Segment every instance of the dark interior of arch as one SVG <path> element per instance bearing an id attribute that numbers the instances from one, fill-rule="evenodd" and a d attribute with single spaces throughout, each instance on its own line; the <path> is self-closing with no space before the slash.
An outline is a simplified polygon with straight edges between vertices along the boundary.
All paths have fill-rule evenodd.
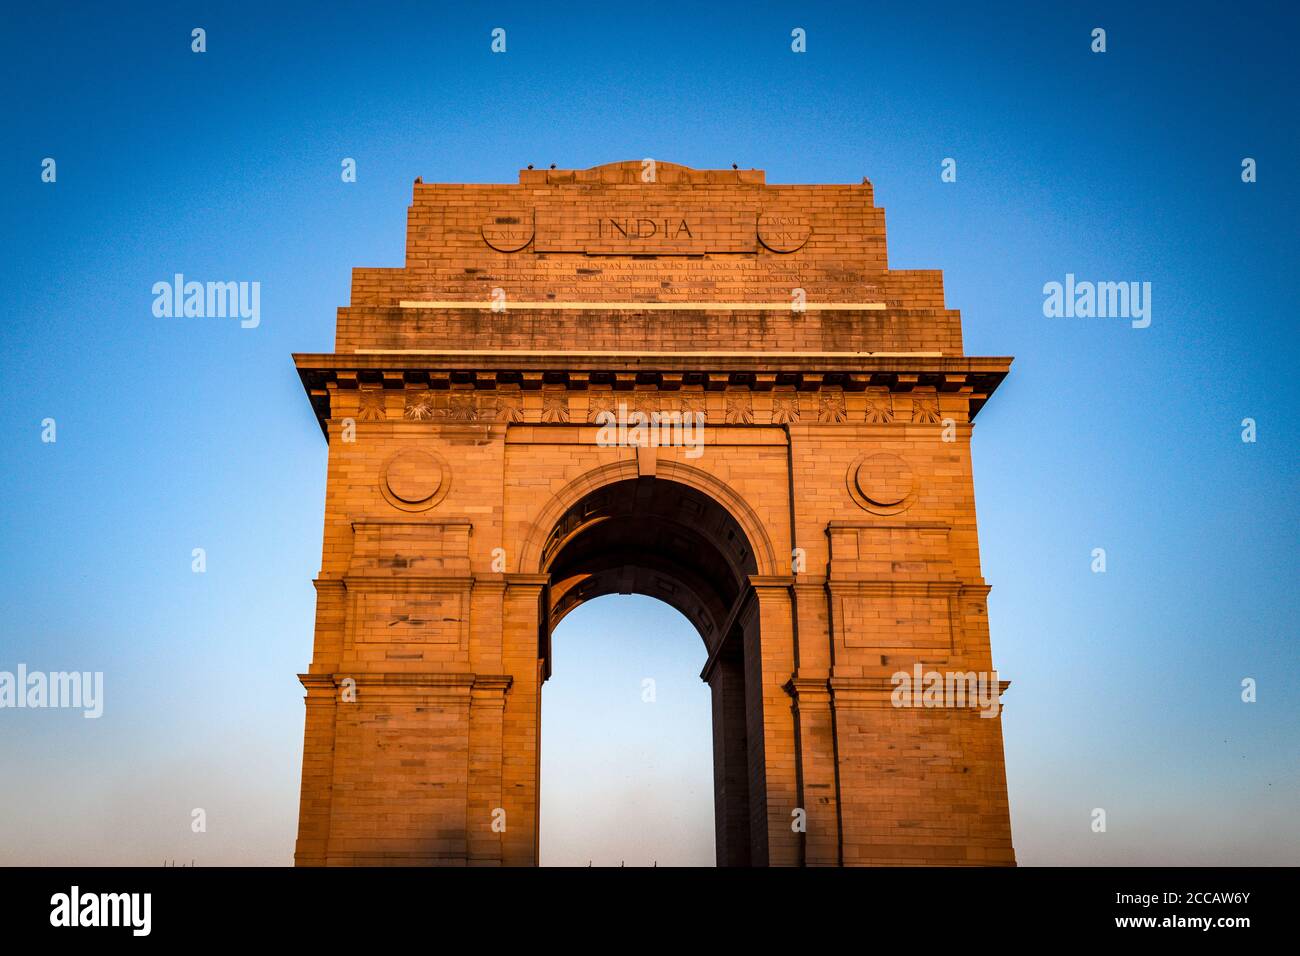
<path id="1" fill-rule="evenodd" d="M 640 594 L 658 598 L 681 612 L 696 628 L 711 653 L 722 638 L 721 631 L 757 569 L 751 546 L 737 521 L 717 502 L 688 485 L 658 478 L 635 478 L 604 486 L 581 499 L 558 521 L 543 549 L 543 566 L 551 576 L 550 623 L 552 629 L 574 606 L 606 594 Z"/>
<path id="2" fill-rule="evenodd" d="M 608 594 L 639 594 L 657 598 L 680 611 L 694 625 L 705 643 L 709 659 L 701 675 L 712 689 L 716 849 L 719 866 L 762 864 L 767 857 L 763 746 L 758 678 L 759 643 L 758 620 L 750 577 L 758 572 L 753 549 L 740 524 L 720 503 L 688 485 L 650 476 L 616 482 L 589 493 L 565 512 L 545 540 L 541 565 L 550 578 L 543 631 L 539 636 L 544 681 L 550 673 L 550 633 L 565 615 L 584 602 Z M 750 800 L 750 785 L 756 785 L 757 799 Z"/>

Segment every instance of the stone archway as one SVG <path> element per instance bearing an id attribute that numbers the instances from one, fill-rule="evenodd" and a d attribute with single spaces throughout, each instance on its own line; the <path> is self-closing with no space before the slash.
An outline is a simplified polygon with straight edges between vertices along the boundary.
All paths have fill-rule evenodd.
<path id="1" fill-rule="evenodd" d="M 766 779 L 762 747 L 749 748 L 751 733 L 761 742 L 762 700 L 756 695 L 746 699 L 745 654 L 759 654 L 761 636 L 752 580 L 758 569 L 754 551 L 740 523 L 716 500 L 692 486 L 664 477 L 629 477 L 592 488 L 559 515 L 540 550 L 540 571 L 549 577 L 543 640 L 544 677 L 550 674 L 551 657 L 550 634 L 568 613 L 589 600 L 609 594 L 639 594 L 660 599 L 683 614 L 701 635 L 709 658 L 700 676 L 711 685 L 713 730 L 715 851 L 719 866 L 745 865 L 767 856 L 767 835 L 763 812 L 751 814 L 750 785 L 765 791 Z"/>
<path id="2" fill-rule="evenodd" d="M 551 497 L 528 525 L 520 552 L 518 570 L 524 573 L 538 573 L 544 570 L 546 560 L 544 552 L 565 513 L 583 498 L 612 484 L 641 477 L 655 477 L 692 489 L 722 508 L 749 545 L 755 567 L 751 573 L 774 575 L 788 570 L 787 563 L 777 561 L 770 537 L 760 518 L 742 495 L 719 477 L 702 468 L 656 455 L 647 455 L 654 463 L 654 474 L 643 474 L 644 460 L 635 455 L 624 455 L 618 460 L 593 468 L 569 481 Z"/>
<path id="3" fill-rule="evenodd" d="M 531 865 L 538 861 L 539 708 L 555 623 L 585 599 L 623 589 L 662 597 L 692 620 L 710 653 L 703 676 L 713 690 L 718 862 L 757 865 L 1003 865 L 1014 864 L 999 715 L 962 706 L 922 707 L 892 694 L 895 679 L 916 669 L 974 674 L 997 691 L 976 526 L 970 446 L 974 419 L 1009 370 L 1010 358 L 965 356 L 959 314 L 945 306 L 941 272 L 888 269 L 883 218 L 870 184 L 769 187 L 761 170 L 697 170 L 662 162 L 651 182 L 636 161 L 579 170 L 523 170 L 516 185 L 415 184 L 402 269 L 355 269 L 351 304 L 339 311 L 334 353 L 294 358 L 330 451 L 324 537 L 307 697 L 297 862 L 301 865 Z M 694 420 L 696 442 L 609 440 L 601 419 L 630 412 L 654 421 Z M 674 222 L 674 230 L 628 228 L 627 222 Z"/>

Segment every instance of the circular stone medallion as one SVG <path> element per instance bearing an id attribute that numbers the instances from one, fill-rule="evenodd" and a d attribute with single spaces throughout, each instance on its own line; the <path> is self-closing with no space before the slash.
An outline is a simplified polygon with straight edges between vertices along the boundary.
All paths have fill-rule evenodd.
<path id="1" fill-rule="evenodd" d="M 909 508 L 914 500 L 915 475 L 910 465 L 900 457 L 891 453 L 877 453 L 861 456 L 850 465 L 847 476 L 850 495 L 864 509 L 880 514 L 896 514 Z"/>
<path id="2" fill-rule="evenodd" d="M 409 511 L 426 510 L 438 502 L 446 494 L 448 483 L 447 465 L 438 457 L 428 452 L 414 449 L 405 449 L 394 454 L 385 465 L 381 474 L 380 489 L 386 499 L 397 508 Z"/>

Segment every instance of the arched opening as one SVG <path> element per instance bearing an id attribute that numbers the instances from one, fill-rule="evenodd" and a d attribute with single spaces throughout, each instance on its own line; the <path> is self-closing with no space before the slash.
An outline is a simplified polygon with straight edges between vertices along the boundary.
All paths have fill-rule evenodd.
<path id="1" fill-rule="evenodd" d="M 682 613 L 704 643 L 700 676 L 709 684 L 711 701 L 715 854 L 718 865 L 746 865 L 766 858 L 766 824 L 762 808 L 751 805 L 750 788 L 763 785 L 762 702 L 757 680 L 746 681 L 746 670 L 758 667 L 758 617 L 750 579 L 758 570 L 753 548 L 737 519 L 714 498 L 684 483 L 649 476 L 616 481 L 585 494 L 559 517 L 542 547 L 542 570 L 550 577 L 541 642 L 544 681 L 552 673 L 552 633 L 570 612 L 596 598 L 612 594 L 652 596 Z"/>
<path id="2" fill-rule="evenodd" d="M 607 595 L 582 605 L 567 615 L 552 637 L 555 668 L 543 691 L 541 724 L 539 863 L 544 866 L 713 866 L 715 861 L 710 689 L 698 679 L 707 656 L 692 625 L 682 614 L 658 600 L 637 595 Z"/>

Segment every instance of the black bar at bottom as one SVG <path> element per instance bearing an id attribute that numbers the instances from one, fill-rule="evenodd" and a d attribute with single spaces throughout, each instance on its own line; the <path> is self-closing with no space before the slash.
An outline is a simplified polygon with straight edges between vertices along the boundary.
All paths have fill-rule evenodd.
<path id="1" fill-rule="evenodd" d="M 485 945 L 519 933 L 556 943 L 679 945 L 692 938 L 752 936 L 771 944 L 784 935 L 809 945 L 856 946 L 896 938 L 922 942 L 929 933 L 944 945 L 1001 946 L 1020 933 L 1047 933 L 1049 940 L 1107 937 L 1116 939 L 1231 942 L 1262 929 L 1277 934 L 1288 926 L 1296 879 L 1293 868 L 1106 868 L 757 870 L 621 869 L 485 869 L 17 868 L 0 870 L 0 921 L 6 942 L 35 935 L 52 938 L 77 933 L 79 943 L 142 938 L 189 942 L 314 941 L 324 936 L 369 949 L 378 941 L 424 939 L 432 950 L 463 946 L 466 934 L 486 934 Z"/>

